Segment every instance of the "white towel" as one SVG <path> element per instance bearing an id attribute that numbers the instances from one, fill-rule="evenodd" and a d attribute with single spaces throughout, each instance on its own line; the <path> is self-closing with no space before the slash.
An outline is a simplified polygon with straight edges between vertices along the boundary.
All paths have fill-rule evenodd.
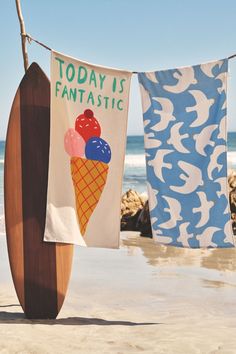
<path id="1" fill-rule="evenodd" d="M 56 52 L 52 52 L 51 59 L 51 121 L 49 171 L 45 241 L 61 242 L 98 247 L 118 248 L 119 244 L 120 222 L 120 204 L 126 140 L 127 120 L 131 72 L 123 71 L 92 65 Z"/>

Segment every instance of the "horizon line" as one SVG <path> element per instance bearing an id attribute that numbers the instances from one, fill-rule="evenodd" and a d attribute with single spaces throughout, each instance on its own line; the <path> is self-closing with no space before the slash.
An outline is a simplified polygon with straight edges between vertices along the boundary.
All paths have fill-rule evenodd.
<path id="1" fill-rule="evenodd" d="M 128 134 L 127 137 L 139 137 L 144 136 L 144 134 Z M 236 130 L 232 131 L 228 131 L 227 134 L 230 133 L 236 133 Z M 5 142 L 6 140 L 2 138 L 0 138 L 0 142 Z"/>
<path id="2" fill-rule="evenodd" d="M 144 134 L 128 134 L 127 137 L 139 137 L 144 136 Z M 0 142 L 2 142 L 7 141 L 5 139 L 1 138 L 0 137 Z M 235 131 L 229 131 L 226 133 L 236 133 L 236 129 Z"/>

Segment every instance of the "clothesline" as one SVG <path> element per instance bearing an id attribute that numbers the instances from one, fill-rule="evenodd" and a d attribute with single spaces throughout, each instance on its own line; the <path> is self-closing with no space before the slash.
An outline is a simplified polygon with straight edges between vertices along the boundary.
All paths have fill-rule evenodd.
<path id="1" fill-rule="evenodd" d="M 50 51 L 52 50 L 52 49 L 43 43 L 37 40 L 30 35 L 26 33 L 25 34 L 21 33 L 21 36 L 25 37 L 28 41 L 30 45 L 32 41 L 33 41 L 46 49 Z M 232 59 L 236 57 L 236 54 L 233 54 L 227 58 L 228 60 Z M 136 71 L 131 72 L 134 74 L 138 74 L 138 72 Z"/>

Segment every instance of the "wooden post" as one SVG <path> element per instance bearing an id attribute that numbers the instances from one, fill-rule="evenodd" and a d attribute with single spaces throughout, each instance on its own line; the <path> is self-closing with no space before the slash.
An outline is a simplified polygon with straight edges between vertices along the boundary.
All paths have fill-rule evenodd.
<path id="1" fill-rule="evenodd" d="M 16 4 L 16 7 L 19 20 L 20 23 L 21 37 L 22 50 L 24 65 L 25 71 L 27 71 L 29 65 L 28 64 L 28 57 L 26 45 L 26 37 L 25 26 L 23 17 L 21 9 L 20 0 L 15 0 Z"/>

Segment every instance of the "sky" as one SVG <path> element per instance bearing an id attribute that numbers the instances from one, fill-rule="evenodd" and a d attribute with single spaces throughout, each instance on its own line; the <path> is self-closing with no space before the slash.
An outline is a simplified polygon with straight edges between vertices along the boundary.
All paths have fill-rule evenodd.
<path id="1" fill-rule="evenodd" d="M 224 58 L 236 53 L 236 0 L 230 0 L 162 0 L 49 0 L 32 1 L 20 0 L 27 33 L 55 50 L 82 60 L 101 65 L 134 71 L 153 71 L 197 64 Z M 20 28 L 15 6 L 15 0 L 1 0 L 0 25 L 1 40 L 0 63 L 0 76 L 1 80 L 0 91 L 0 139 L 5 140 L 8 118 L 14 96 L 24 72 L 21 48 Z M 131 90 L 128 126 L 128 135 L 143 135 L 141 103 L 137 75 L 133 75 Z M 230 131 L 236 131 L 236 58 L 230 61 L 230 72 L 228 90 L 228 126 Z M 50 77 L 50 52 L 32 42 L 28 47 L 29 63 L 36 61 Z"/>

